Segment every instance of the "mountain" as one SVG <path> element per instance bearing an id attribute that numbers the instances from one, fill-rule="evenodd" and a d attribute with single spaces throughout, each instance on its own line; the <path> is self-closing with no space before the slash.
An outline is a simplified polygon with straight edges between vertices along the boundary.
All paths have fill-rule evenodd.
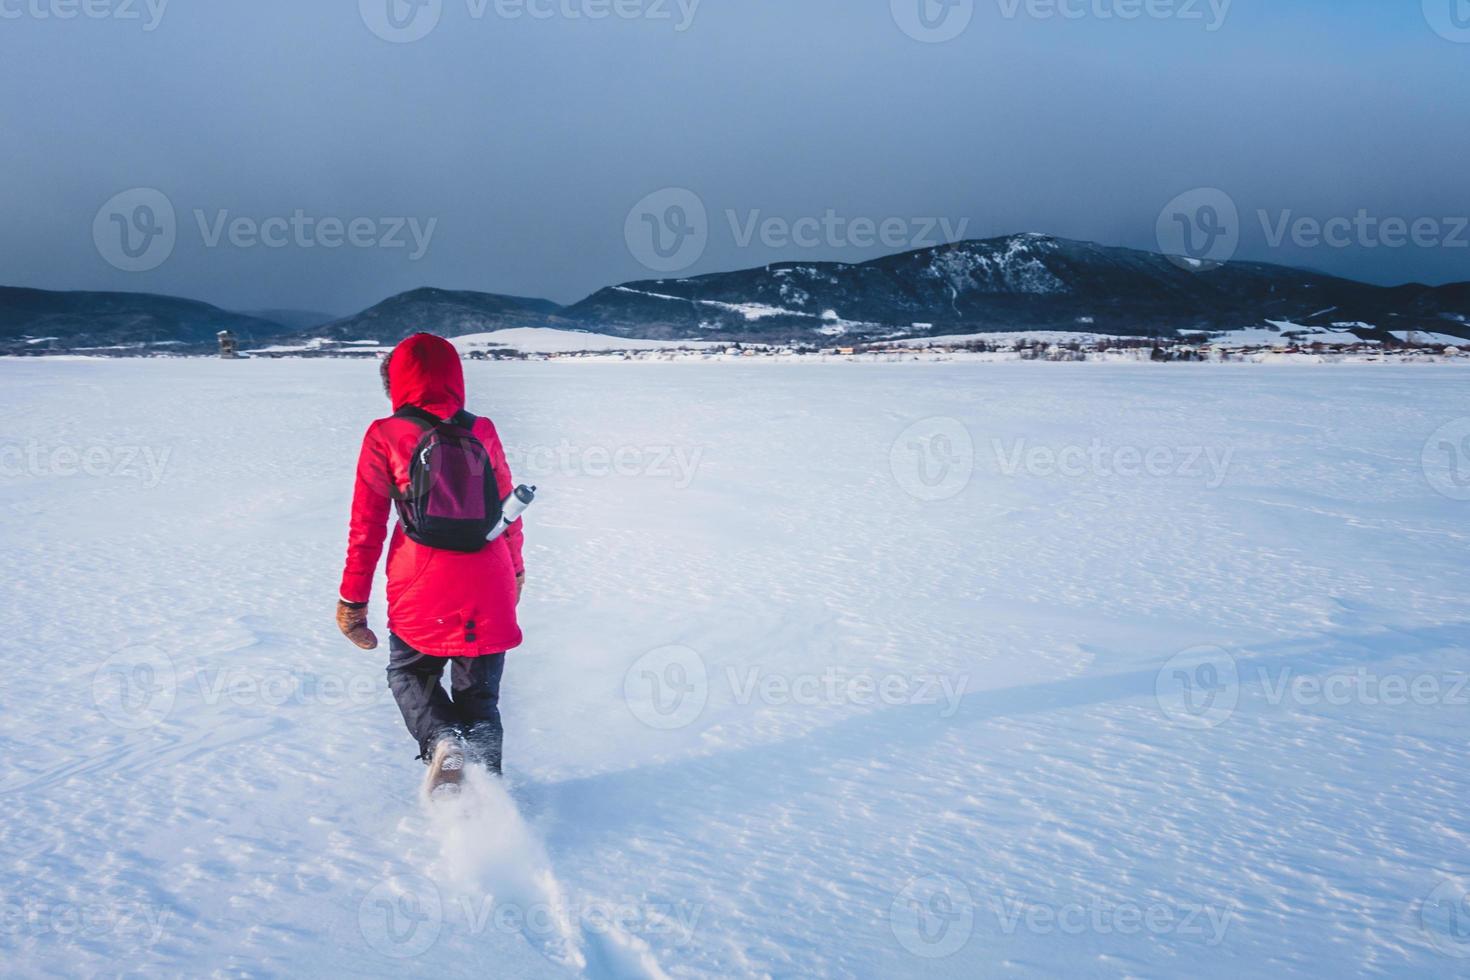
<path id="1" fill-rule="evenodd" d="M 262 310 L 241 311 L 244 315 L 272 322 L 293 331 L 306 331 L 312 328 L 333 322 L 339 319 L 339 315 L 307 310 L 291 309 L 268 309 Z"/>
<path id="2" fill-rule="evenodd" d="M 1433 287 L 1416 284 L 1395 287 L 1391 290 L 1400 309 L 1410 314 L 1439 322 L 1439 330 L 1446 333 L 1445 320 L 1452 321 L 1451 328 L 1446 332 L 1464 334 L 1464 330 L 1455 330 L 1453 326 L 1464 327 L 1470 322 L 1470 281 Z"/>
<path id="3" fill-rule="evenodd" d="M 564 310 L 562 315 L 591 329 L 620 335 L 661 338 L 710 337 L 757 340 L 813 339 L 845 335 L 931 335 L 1025 329 L 1076 330 L 1118 334 L 1173 335 L 1178 331 L 1217 331 L 1260 325 L 1269 319 L 1303 323 L 1362 322 L 1379 332 L 1395 329 L 1465 330 L 1467 285 L 1377 287 L 1314 272 L 1261 263 L 1237 262 L 1190 270 L 1161 254 L 1028 234 L 915 250 L 862 263 L 792 262 L 683 279 L 638 281 L 606 288 Z"/>
<path id="4" fill-rule="evenodd" d="M 26 342 L 55 337 L 59 347 L 141 346 L 163 342 L 173 347 L 215 348 L 217 331 L 230 330 L 246 342 L 269 339 L 284 332 L 282 326 L 268 320 L 232 312 L 202 302 L 163 295 L 117 292 L 61 292 L 0 286 L 0 350 L 40 346 Z"/>
<path id="5" fill-rule="evenodd" d="M 1289 323 L 1320 330 L 1349 326 L 1353 336 L 1382 340 L 1410 331 L 1470 338 L 1470 284 L 1374 286 L 1317 272 L 1262 263 L 1234 262 L 1207 268 L 1155 253 L 1028 234 L 914 250 L 861 263 L 793 262 L 681 279 L 643 280 L 605 288 L 567 308 L 549 300 L 423 287 L 391 297 L 364 311 L 338 320 L 292 309 L 236 314 L 193 300 L 134 293 L 66 293 L 0 288 L 0 352 L 132 346 L 162 345 L 181 351 L 213 350 L 217 330 L 232 329 L 246 348 L 268 345 L 330 354 L 343 348 L 319 339 L 390 344 L 417 330 L 453 337 L 529 328 L 554 328 L 654 340 L 692 339 L 830 343 L 833 338 L 865 339 L 1030 330 L 1062 330 L 1121 335 L 1176 336 L 1181 332 L 1211 333 Z"/>
<path id="6" fill-rule="evenodd" d="M 571 326 L 560 319 L 561 306 L 548 300 L 466 291 L 455 291 L 433 288 L 420 288 L 391 297 L 362 312 L 313 329 L 314 335 L 340 340 L 372 339 L 388 345 L 418 330 L 447 336 L 483 333 L 510 328 Z"/>

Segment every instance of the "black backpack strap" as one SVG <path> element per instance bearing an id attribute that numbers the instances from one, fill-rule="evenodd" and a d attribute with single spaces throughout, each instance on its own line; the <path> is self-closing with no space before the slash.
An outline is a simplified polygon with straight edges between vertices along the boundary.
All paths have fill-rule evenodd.
<path id="1" fill-rule="evenodd" d="M 432 428 L 439 426 L 444 420 L 423 409 L 413 405 L 405 405 L 394 413 L 394 417 L 414 420 L 425 424 Z"/>
<path id="2" fill-rule="evenodd" d="M 477 418 L 463 409 L 447 419 L 442 419 L 415 405 L 405 405 L 394 413 L 394 418 L 405 418 L 421 422 L 432 428 L 445 424 L 450 424 L 467 429 L 471 429 Z"/>

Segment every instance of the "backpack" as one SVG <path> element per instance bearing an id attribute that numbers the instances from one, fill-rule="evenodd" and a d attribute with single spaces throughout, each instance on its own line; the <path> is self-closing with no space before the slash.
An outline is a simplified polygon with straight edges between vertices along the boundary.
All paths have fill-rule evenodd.
<path id="1" fill-rule="evenodd" d="M 429 547 L 460 552 L 478 552 L 487 545 L 487 536 L 500 524 L 503 507 L 495 471 L 487 450 L 471 430 L 477 418 L 465 411 L 443 420 L 416 406 L 404 406 L 393 417 L 413 420 L 426 427 L 410 459 L 408 490 L 396 501 L 400 520 L 409 539 Z"/>

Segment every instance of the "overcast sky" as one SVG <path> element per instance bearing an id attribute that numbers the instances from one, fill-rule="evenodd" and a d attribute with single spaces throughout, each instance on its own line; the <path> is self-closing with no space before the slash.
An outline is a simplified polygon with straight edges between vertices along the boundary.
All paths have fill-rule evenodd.
<path id="1" fill-rule="evenodd" d="M 1155 249 L 1161 213 L 1179 194 L 1217 187 L 1238 210 L 1236 257 L 1289 263 L 1382 283 L 1469 280 L 1470 22 L 1453 20 L 1457 0 L 1196 0 L 1059 0 L 1074 17 L 1038 0 L 850 0 L 488 0 L 249 0 L 0 0 L 0 285 L 171 292 L 238 309 L 299 308 L 344 314 L 421 284 L 574 300 L 605 284 L 654 276 L 655 267 L 690 275 L 790 259 L 858 261 L 958 234 L 975 238 L 1026 230 Z M 1300 219 L 1339 220 L 1332 244 L 1318 243 Z M 1417 238 L 1394 247 L 1393 220 L 1418 223 Z"/>

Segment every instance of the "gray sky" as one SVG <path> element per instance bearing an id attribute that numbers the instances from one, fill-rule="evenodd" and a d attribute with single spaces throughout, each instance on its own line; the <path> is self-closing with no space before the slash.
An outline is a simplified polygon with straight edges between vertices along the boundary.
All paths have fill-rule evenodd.
<path id="1" fill-rule="evenodd" d="M 1239 210 L 1237 257 L 1282 262 L 1382 282 L 1470 280 L 1468 161 L 1470 157 L 1470 30 L 1451 18 L 1457 0 L 1295 0 L 1147 0 L 1069 0 L 1004 0 L 922 0 L 856 0 L 497 0 L 417 0 L 249 0 L 55 0 L 0 0 L 0 220 L 0 285 L 169 292 L 237 308 L 296 307 L 344 314 L 420 284 L 575 300 L 606 283 L 653 277 L 635 204 L 664 188 L 688 188 L 705 211 L 698 249 L 671 260 L 687 275 L 803 258 L 858 261 L 897 250 L 864 233 L 865 218 L 903 246 L 933 244 L 949 230 L 972 238 L 1028 230 L 1153 249 L 1161 211 L 1177 194 L 1218 187 Z M 1296 219 L 1358 219 L 1329 245 L 1290 225 Z M 1384 245 L 1377 221 L 1418 222 L 1418 244 Z M 175 212 L 172 237 L 143 234 L 162 227 L 157 195 L 123 194 L 138 187 L 160 192 Z M 668 194 L 651 199 L 655 222 L 673 220 Z M 146 252 L 137 258 L 118 251 L 124 230 Z M 355 218 L 357 243 L 327 248 Z M 288 227 L 298 210 L 312 226 Z M 387 19 L 391 1 L 405 34 Z"/>

